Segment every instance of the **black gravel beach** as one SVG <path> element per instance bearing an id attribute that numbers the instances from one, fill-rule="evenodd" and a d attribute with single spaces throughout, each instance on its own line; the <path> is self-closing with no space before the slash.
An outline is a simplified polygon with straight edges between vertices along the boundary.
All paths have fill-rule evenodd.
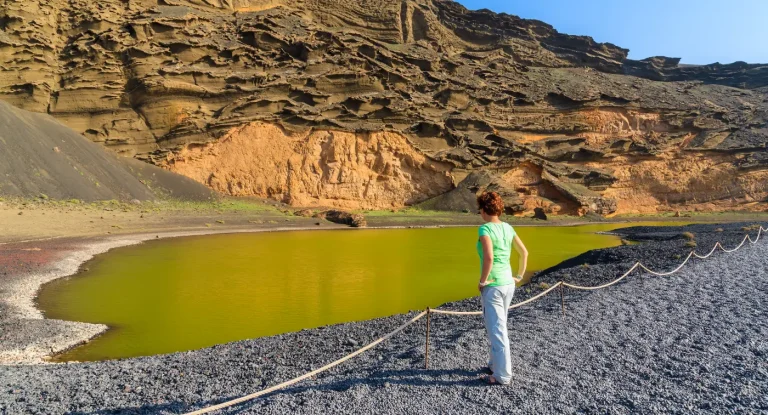
<path id="1" fill-rule="evenodd" d="M 566 317 L 562 315 L 558 291 L 531 305 L 509 312 L 514 374 L 512 386 L 485 386 L 477 380 L 487 360 L 487 345 L 480 317 L 433 315 L 429 370 L 424 369 L 425 319 L 416 323 L 388 342 L 317 377 L 220 413 L 389 413 L 393 414 L 462 413 L 762 413 L 768 411 L 768 319 L 768 236 L 729 255 L 721 252 L 706 260 L 693 260 L 676 275 L 657 277 L 638 271 L 617 285 L 593 293 L 565 290 Z M 75 364 L 0 366 L 0 414 L 34 414 L 183 413 L 251 393 L 302 374 L 340 357 L 387 333 L 416 314 L 411 314 L 302 331 L 273 337 L 231 343 L 197 351 L 115 361 Z M 537 275 L 529 285 L 518 289 L 514 302 L 524 301 L 559 280 L 594 286 L 617 278 L 639 260 L 654 270 L 668 271 L 677 267 L 692 249 L 683 231 L 693 232 L 699 254 L 707 254 L 717 240 L 730 249 L 740 243 L 745 233 L 757 235 L 757 227 L 748 231 L 749 224 L 693 225 L 683 228 L 633 228 L 619 231 L 624 238 L 641 243 L 588 253 Z M 478 310 L 479 300 L 474 298 L 441 307 L 456 310 Z"/>

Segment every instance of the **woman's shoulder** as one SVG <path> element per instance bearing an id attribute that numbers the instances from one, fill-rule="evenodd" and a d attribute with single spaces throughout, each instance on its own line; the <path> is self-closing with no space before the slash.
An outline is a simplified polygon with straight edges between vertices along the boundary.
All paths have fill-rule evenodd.
<path id="1" fill-rule="evenodd" d="M 488 222 L 479 226 L 478 231 L 481 236 L 485 235 L 489 235 L 492 233 L 496 233 L 500 232 L 502 228 L 506 228 L 511 231 L 515 232 L 512 226 L 505 222 L 499 222 L 495 223 L 491 222 Z"/>
<path id="2" fill-rule="evenodd" d="M 480 236 L 487 235 L 490 233 L 491 228 L 491 224 L 490 222 L 482 224 L 478 228 L 478 232 Z"/>

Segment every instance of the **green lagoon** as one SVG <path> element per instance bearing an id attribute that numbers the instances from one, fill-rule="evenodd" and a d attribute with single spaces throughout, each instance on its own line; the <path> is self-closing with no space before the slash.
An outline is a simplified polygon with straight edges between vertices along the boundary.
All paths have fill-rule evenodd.
<path id="1" fill-rule="evenodd" d="M 479 277 L 479 262 L 475 250 L 477 228 L 463 228 L 306 231 L 217 235 L 151 241 L 138 245 L 114 250 L 88 262 L 81 273 L 46 284 L 39 294 L 38 304 L 48 318 L 107 324 L 111 328 L 100 337 L 57 357 L 57 361 L 87 361 L 131 357 L 197 349 L 232 341 L 272 335 L 331 324 L 382 317 L 477 296 L 476 284 Z M 619 237 L 596 233 L 634 225 L 674 225 L 670 223 L 637 223 L 633 224 L 602 224 L 564 227 L 516 227 L 530 252 L 529 273 L 550 267 L 589 250 L 620 245 Z"/>

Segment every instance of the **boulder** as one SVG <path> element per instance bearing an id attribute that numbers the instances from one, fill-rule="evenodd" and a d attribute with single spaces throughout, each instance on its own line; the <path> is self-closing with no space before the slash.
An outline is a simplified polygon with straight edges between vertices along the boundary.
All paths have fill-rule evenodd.
<path id="1" fill-rule="evenodd" d="M 367 222 L 364 216 L 360 214 L 356 214 L 339 210 L 327 210 L 314 215 L 334 223 L 348 225 L 352 227 L 367 227 Z"/>

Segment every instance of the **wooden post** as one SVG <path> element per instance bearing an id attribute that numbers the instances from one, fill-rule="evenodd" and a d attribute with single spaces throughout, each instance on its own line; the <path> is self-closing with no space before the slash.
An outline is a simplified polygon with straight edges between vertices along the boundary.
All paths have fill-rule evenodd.
<path id="1" fill-rule="evenodd" d="M 429 307 L 427 309 L 426 331 L 425 352 L 425 369 L 428 369 L 429 357 L 429 349 L 430 327 L 430 321 L 431 311 Z"/>
<path id="2" fill-rule="evenodd" d="M 561 281 L 560 286 L 561 287 L 559 287 L 561 299 L 561 305 L 563 319 L 565 317 L 565 313 L 564 300 L 563 285 Z"/>

